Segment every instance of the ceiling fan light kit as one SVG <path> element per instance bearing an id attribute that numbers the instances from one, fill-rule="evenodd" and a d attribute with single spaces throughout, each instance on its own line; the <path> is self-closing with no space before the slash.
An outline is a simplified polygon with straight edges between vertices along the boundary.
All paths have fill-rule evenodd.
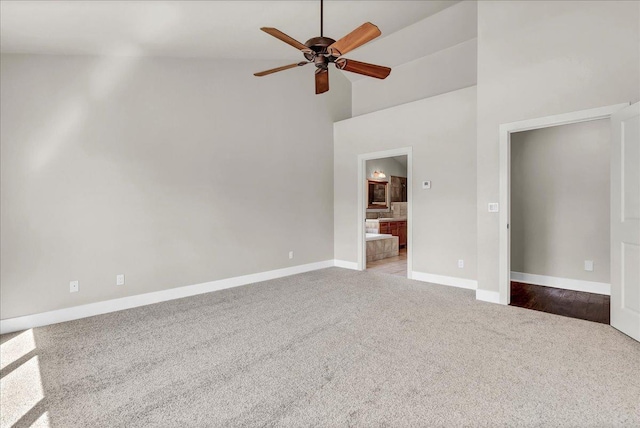
<path id="1" fill-rule="evenodd" d="M 331 38 L 323 36 L 323 1 L 321 0 L 321 36 L 312 38 L 303 44 L 280 31 L 271 27 L 262 27 L 261 30 L 301 51 L 306 61 L 295 63 L 256 73 L 253 74 L 259 77 L 312 63 L 316 66 L 315 77 L 316 95 L 329 91 L 328 65 L 334 63 L 338 69 L 384 80 L 391 72 L 391 68 L 348 59 L 341 56 L 357 48 L 378 37 L 381 33 L 377 26 L 369 22 L 365 23 L 337 41 Z"/>

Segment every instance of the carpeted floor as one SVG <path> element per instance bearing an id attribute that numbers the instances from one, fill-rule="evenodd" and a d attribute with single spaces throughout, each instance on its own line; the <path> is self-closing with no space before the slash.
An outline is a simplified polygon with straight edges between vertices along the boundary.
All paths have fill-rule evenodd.
<path id="1" fill-rule="evenodd" d="M 640 344 L 606 325 L 517 308 L 475 301 L 473 291 L 422 283 L 395 276 L 330 268 L 305 274 L 32 330 L 36 348 L 2 369 L 3 395 L 2 424 L 22 426 L 49 421 L 51 427 L 216 426 L 365 427 L 388 426 L 528 426 L 615 427 L 640 425 Z M 16 374 L 35 361 L 39 366 L 43 397 L 28 408 L 24 401 L 10 402 L 33 391 L 29 385 L 15 382 Z M 3 350 L 21 335 L 2 336 Z M 7 391 L 8 387 L 28 390 Z"/>

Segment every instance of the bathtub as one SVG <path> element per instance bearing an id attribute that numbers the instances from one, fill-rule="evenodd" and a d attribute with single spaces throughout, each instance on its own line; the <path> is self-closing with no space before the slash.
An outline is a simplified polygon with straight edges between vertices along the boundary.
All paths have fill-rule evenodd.
<path id="1" fill-rule="evenodd" d="M 378 260 L 391 257 L 398 256 L 399 252 L 399 237 L 387 234 L 366 233 L 366 256 L 367 262 Z"/>
<path id="2" fill-rule="evenodd" d="M 372 241 L 376 240 L 392 238 L 393 235 L 389 234 L 388 234 L 367 233 L 366 234 L 366 241 Z"/>

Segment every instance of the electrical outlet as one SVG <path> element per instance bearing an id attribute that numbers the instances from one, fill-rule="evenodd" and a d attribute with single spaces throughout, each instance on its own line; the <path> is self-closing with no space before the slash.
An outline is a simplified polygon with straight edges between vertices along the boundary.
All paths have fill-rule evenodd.
<path id="1" fill-rule="evenodd" d="M 289 259 L 293 259 L 294 257 L 294 253 L 295 252 L 291 251 L 289 253 Z"/>
<path id="2" fill-rule="evenodd" d="M 116 277 L 116 285 L 120 286 L 125 284 L 125 275 L 123 274 L 118 274 Z"/>
<path id="3" fill-rule="evenodd" d="M 78 292 L 79 290 L 79 281 L 75 280 L 76 281 L 70 281 L 70 293 Z"/>
<path id="4" fill-rule="evenodd" d="M 497 203 L 489 203 L 488 206 L 488 212 L 499 212 L 499 204 Z"/>
<path id="5" fill-rule="evenodd" d="M 463 259 L 459 259 L 458 262 L 458 268 L 464 268 L 464 261 Z"/>
<path id="6" fill-rule="evenodd" d="M 584 263 L 584 270 L 587 271 L 593 271 L 594 269 L 594 262 L 591 260 L 585 260 Z"/>

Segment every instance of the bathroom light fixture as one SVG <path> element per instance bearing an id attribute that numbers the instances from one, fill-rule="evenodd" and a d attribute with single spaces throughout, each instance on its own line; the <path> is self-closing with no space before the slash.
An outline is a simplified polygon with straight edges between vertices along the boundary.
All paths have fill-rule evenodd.
<path id="1" fill-rule="evenodd" d="M 386 174 L 385 176 L 384 172 L 376 170 L 373 174 L 373 178 L 386 178 Z"/>

